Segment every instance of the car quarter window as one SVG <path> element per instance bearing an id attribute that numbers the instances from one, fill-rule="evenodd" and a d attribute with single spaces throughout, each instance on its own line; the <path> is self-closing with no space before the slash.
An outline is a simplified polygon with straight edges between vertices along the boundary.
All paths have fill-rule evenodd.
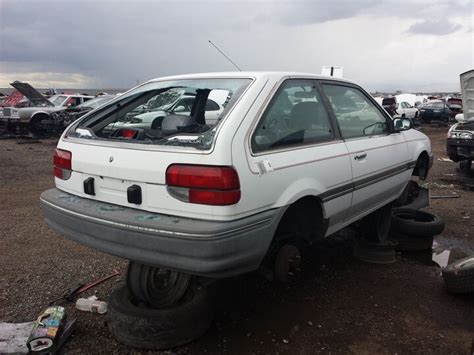
<path id="1" fill-rule="evenodd" d="M 362 91 L 356 88 L 341 85 L 323 84 L 323 89 L 331 104 L 334 110 L 343 138 L 350 138 L 367 136 L 384 134 L 388 133 L 389 128 L 386 118 L 368 98 Z"/>
<path id="2" fill-rule="evenodd" d="M 334 138 L 334 135 L 329 116 L 313 81 L 309 80 L 303 80 L 291 79 L 284 82 L 274 96 L 261 118 L 252 136 L 251 144 L 253 152 L 259 152 L 288 146 L 310 144 L 329 140 Z"/>

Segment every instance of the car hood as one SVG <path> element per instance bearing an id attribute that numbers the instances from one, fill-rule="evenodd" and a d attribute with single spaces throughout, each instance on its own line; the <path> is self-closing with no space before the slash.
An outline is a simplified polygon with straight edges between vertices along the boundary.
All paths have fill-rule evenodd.
<path id="1" fill-rule="evenodd" d="M 27 98 L 31 101 L 36 104 L 45 104 L 48 106 L 55 106 L 40 93 L 30 85 L 30 84 L 17 81 L 14 82 L 9 84 L 19 91 Z"/>
<path id="2" fill-rule="evenodd" d="M 462 113 L 455 115 L 455 120 L 459 122 L 460 123 L 464 123 L 468 122 L 470 123 L 474 123 L 474 117 L 473 117 L 466 119 L 465 120 L 465 115 Z"/>
<path id="3" fill-rule="evenodd" d="M 455 131 L 459 130 L 460 131 L 469 131 L 474 132 L 474 120 L 470 120 L 472 121 L 462 122 L 458 123 L 452 126 L 451 130 Z"/>

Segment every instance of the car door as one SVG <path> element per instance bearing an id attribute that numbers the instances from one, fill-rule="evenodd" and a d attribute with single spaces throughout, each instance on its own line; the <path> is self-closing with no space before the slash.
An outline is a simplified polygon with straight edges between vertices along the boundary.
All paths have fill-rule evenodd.
<path id="1" fill-rule="evenodd" d="M 398 196 L 406 184 L 410 173 L 408 161 L 408 152 L 406 140 L 402 134 L 393 132 L 391 119 L 384 114 L 370 96 L 358 87 L 349 84 L 331 83 L 327 82 L 322 84 L 323 90 L 330 101 L 345 143 L 350 154 L 353 179 L 353 198 L 349 216 L 355 218 L 359 215 L 376 209 Z"/>
<path id="2" fill-rule="evenodd" d="M 337 225 L 345 219 L 350 207 L 352 195 L 351 182 L 351 168 L 347 148 L 335 129 L 336 123 L 332 120 L 322 99 L 322 95 L 315 81 L 307 79 L 288 79 L 283 81 L 260 118 L 251 136 L 251 150 L 248 161 L 253 173 L 259 176 L 249 193 L 258 197 L 260 205 L 288 205 L 305 196 L 318 196 L 323 203 L 325 216 L 329 222 L 329 227 Z"/>

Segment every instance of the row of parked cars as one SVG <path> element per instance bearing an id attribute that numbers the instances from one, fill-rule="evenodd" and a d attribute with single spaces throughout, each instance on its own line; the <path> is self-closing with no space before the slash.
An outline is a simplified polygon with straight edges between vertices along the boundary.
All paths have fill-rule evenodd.
<path id="1" fill-rule="evenodd" d="M 397 100 L 397 97 L 391 96 L 382 99 L 381 104 L 392 117 L 401 117 L 410 119 L 413 123 L 417 123 L 421 122 L 425 123 L 438 122 L 447 124 L 447 123 L 452 122 L 457 114 L 462 113 L 462 99 L 455 97 L 448 97 L 444 99 L 440 99 L 435 97 L 427 98 L 424 102 L 420 101 L 416 101 L 413 105 L 405 101 Z"/>
<path id="2" fill-rule="evenodd" d="M 63 132 L 68 125 L 84 114 L 94 109 L 107 102 L 115 96 L 106 94 L 95 97 L 90 95 L 71 93 L 54 94 L 50 96 L 43 95 L 29 84 L 16 81 L 10 84 L 17 90 L 12 94 L 13 102 L 9 102 L 8 97 L 0 107 L 0 125 L 6 133 L 29 132 L 37 136 L 57 135 Z"/>
<path id="3" fill-rule="evenodd" d="M 115 95 L 101 95 L 97 97 L 81 94 L 58 94 L 47 96 L 40 93 L 29 84 L 16 81 L 11 84 L 24 98 L 13 105 L 8 105 L 8 99 L 5 104 L 0 104 L 0 127 L 4 127 L 9 132 L 28 131 L 36 136 L 60 135 L 67 126 L 86 113 L 111 100 Z M 435 121 L 446 123 L 454 121 L 455 115 L 462 112 L 462 102 L 460 98 L 450 97 L 443 100 L 433 97 L 429 97 L 423 101 L 416 101 L 413 105 L 394 96 L 382 98 L 375 98 L 392 117 L 409 118 L 414 125 L 421 122 L 428 123 Z M 177 88 L 174 92 L 162 94 L 162 97 L 152 98 L 131 112 L 120 121 L 115 123 L 111 130 L 120 126 L 126 127 L 149 128 L 156 126 L 165 115 L 170 112 L 181 115 L 188 115 L 192 109 L 192 104 L 196 96 L 197 92 L 185 92 Z M 210 122 L 216 120 L 223 110 L 228 94 L 225 90 L 214 90 L 208 97 L 205 115 Z"/>

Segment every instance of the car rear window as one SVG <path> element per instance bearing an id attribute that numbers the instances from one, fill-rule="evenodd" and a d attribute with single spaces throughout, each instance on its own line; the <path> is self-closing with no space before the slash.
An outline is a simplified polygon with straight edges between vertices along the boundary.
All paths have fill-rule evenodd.
<path id="1" fill-rule="evenodd" d="M 214 139 L 215 128 L 250 84 L 252 80 L 248 78 L 212 78 L 208 79 L 193 79 L 151 82 L 135 88 L 86 116 L 68 131 L 68 136 L 100 140 L 106 140 L 148 144 L 190 146 L 200 149 L 209 149 Z"/>

